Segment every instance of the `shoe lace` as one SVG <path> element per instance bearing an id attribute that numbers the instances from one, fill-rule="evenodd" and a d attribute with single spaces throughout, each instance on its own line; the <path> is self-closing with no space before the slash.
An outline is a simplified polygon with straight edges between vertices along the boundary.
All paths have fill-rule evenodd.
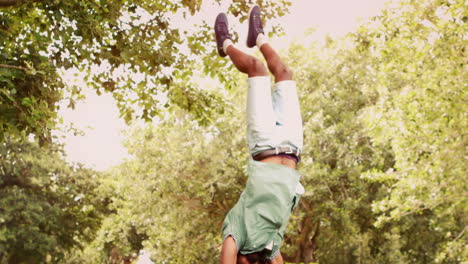
<path id="1" fill-rule="evenodd" d="M 229 37 L 230 35 L 228 29 L 227 24 L 223 22 L 219 22 L 216 26 L 216 30 L 221 36 L 225 36 Z"/>
<path id="2" fill-rule="evenodd" d="M 217 30 L 220 30 L 227 29 L 227 27 L 226 23 L 222 22 L 218 22 L 216 26 Z"/>
<path id="3" fill-rule="evenodd" d="M 262 21 L 259 16 L 253 16 L 252 19 L 254 21 L 252 21 L 254 25 L 258 27 L 257 29 L 260 31 L 263 29 L 263 25 Z"/>

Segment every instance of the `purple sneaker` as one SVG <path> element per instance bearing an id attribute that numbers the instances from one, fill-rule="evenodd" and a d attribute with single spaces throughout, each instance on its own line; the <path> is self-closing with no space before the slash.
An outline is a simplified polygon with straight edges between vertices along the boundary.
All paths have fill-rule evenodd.
<path id="1" fill-rule="evenodd" d="M 221 57 L 226 57 L 227 55 L 223 50 L 223 44 L 226 39 L 232 39 L 230 33 L 229 35 L 228 26 L 228 22 L 227 17 L 225 13 L 221 13 L 216 17 L 214 29 L 215 27 L 215 32 L 217 47 L 218 52 Z"/>
<path id="2" fill-rule="evenodd" d="M 249 12 L 249 19 L 248 17 L 249 24 L 247 40 L 247 45 L 250 49 L 251 48 L 257 45 L 256 44 L 257 37 L 259 33 L 263 33 L 264 35 L 263 25 L 261 20 L 261 16 L 260 9 L 257 5 L 253 6 Z"/>

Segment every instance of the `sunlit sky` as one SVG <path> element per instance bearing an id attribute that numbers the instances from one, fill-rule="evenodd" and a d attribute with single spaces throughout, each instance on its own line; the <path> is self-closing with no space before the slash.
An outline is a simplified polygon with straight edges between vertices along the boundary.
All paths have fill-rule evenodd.
<path id="1" fill-rule="evenodd" d="M 83 91 L 87 98 L 77 104 L 74 110 L 62 108 L 59 113 L 67 124 L 73 122 L 75 127 L 85 132 L 85 136 L 75 136 L 71 133 L 67 134 L 64 139 L 66 153 L 69 161 L 82 163 L 97 170 L 104 170 L 121 162 L 128 157 L 126 150 L 121 144 L 125 136 L 120 132 L 128 128 L 123 120 L 119 118 L 119 113 L 113 98 L 108 94 L 97 96 L 94 90 L 83 86 Z M 301 38 L 308 28 L 314 28 L 316 32 L 312 35 L 315 40 L 320 42 L 328 34 L 334 37 L 339 37 L 355 30 L 361 21 L 379 14 L 381 10 L 389 0 L 293 0 L 289 14 L 274 21 L 282 25 L 286 34 L 285 36 L 270 40 L 273 46 L 280 49 L 285 49 L 292 40 Z M 192 20 L 199 22 L 202 19 L 206 19 L 208 24 L 212 24 L 218 12 L 225 12 L 222 7 L 215 5 L 207 5 L 204 12 Z M 252 52 L 245 48 L 245 37 L 247 29 L 247 25 L 237 25 L 234 18 L 228 14 L 234 30 L 237 30 L 242 41 L 236 45 L 248 52 Z M 67 78 L 69 82 L 80 83 L 80 78 Z M 185 22 L 184 27 L 191 24 Z M 392 0 L 392 4 L 399 0 Z"/>

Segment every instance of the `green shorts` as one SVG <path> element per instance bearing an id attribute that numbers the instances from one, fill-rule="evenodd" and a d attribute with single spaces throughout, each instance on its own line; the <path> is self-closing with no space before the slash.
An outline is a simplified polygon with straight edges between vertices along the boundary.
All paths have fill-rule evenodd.
<path id="1" fill-rule="evenodd" d="M 286 226 L 291 213 L 297 205 L 300 198 L 300 194 L 303 189 L 299 182 L 300 176 L 298 171 L 282 165 L 255 161 L 250 158 L 248 169 L 248 180 L 245 188 L 236 204 L 229 212 L 226 216 L 222 227 L 223 241 L 229 236 L 232 236 L 236 242 L 238 251 L 242 254 L 247 254 L 261 251 L 268 248 L 270 253 L 267 257 L 271 260 L 274 259 L 279 252 Z M 297 193 L 298 187 L 302 190 Z"/>

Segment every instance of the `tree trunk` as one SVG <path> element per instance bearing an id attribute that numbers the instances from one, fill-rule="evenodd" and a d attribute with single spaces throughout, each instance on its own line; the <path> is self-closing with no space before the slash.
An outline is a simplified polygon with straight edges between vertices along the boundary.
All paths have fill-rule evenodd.
<path id="1" fill-rule="evenodd" d="M 302 229 L 300 233 L 300 237 L 289 242 L 295 243 L 294 244 L 298 245 L 298 249 L 294 255 L 287 255 L 283 254 L 283 257 L 286 262 L 295 263 L 313 263 L 317 262 L 316 254 L 317 246 L 316 239 L 318 235 L 319 231 L 320 223 L 312 224 L 306 220 L 303 222 L 306 222 L 301 229 Z"/>
<path id="2" fill-rule="evenodd" d="M 319 221 L 314 228 L 312 237 L 308 240 L 302 245 L 301 246 L 301 261 L 305 263 L 309 263 L 313 262 L 314 263 L 318 261 L 316 257 L 315 252 L 317 250 L 317 246 L 316 239 L 319 233 L 320 223 Z"/>
<path id="3" fill-rule="evenodd" d="M 304 210 L 308 213 L 304 217 L 298 224 L 298 231 L 299 235 L 293 239 L 289 239 L 288 242 L 297 245 L 298 247 L 297 251 L 292 255 L 287 255 L 283 254 L 283 257 L 286 262 L 295 263 L 317 263 L 316 251 L 318 247 L 316 241 L 319 234 L 320 226 L 320 221 L 314 220 L 313 215 L 313 209 L 311 205 L 305 199 L 301 199 L 301 203 L 302 210 Z"/>

